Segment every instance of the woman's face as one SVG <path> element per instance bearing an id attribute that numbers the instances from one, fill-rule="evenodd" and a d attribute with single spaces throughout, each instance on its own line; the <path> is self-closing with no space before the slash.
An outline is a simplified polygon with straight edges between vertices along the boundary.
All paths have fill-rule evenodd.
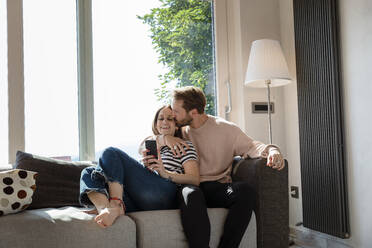
<path id="1" fill-rule="evenodd" d="M 160 111 L 158 116 L 157 123 L 156 127 L 159 133 L 162 134 L 166 135 L 170 135 L 174 136 L 176 129 L 175 120 L 171 109 L 167 107 L 165 108 L 164 108 Z"/>

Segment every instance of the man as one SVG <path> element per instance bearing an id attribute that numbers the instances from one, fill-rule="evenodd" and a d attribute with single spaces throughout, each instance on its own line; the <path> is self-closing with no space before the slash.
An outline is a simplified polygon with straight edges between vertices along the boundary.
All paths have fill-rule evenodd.
<path id="1" fill-rule="evenodd" d="M 236 125 L 223 119 L 205 114 L 204 110 L 206 103 L 205 95 L 198 87 L 185 87 L 174 90 L 172 108 L 178 125 L 183 127 L 182 131 L 183 137 L 193 143 L 199 155 L 200 187 L 189 186 L 184 188 L 179 200 L 184 202 L 181 206 L 181 214 L 182 222 L 190 247 L 209 247 L 210 233 L 210 225 L 206 207 L 219 207 L 228 208 L 229 212 L 225 222 L 223 235 L 220 240 L 219 247 L 233 248 L 238 247 L 249 223 L 255 203 L 255 192 L 244 182 L 232 182 L 231 177 L 232 164 L 234 156 L 251 157 L 262 157 L 267 158 L 267 166 L 280 170 L 284 167 L 284 162 L 279 150 L 276 146 L 263 144 L 250 138 Z M 162 136 L 159 142 L 171 148 L 175 155 L 184 152 L 185 141 L 171 136 Z"/>

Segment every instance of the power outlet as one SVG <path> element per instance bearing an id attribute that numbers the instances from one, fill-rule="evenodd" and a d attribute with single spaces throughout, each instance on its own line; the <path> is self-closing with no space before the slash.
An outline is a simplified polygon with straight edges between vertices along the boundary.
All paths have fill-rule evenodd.
<path id="1" fill-rule="evenodd" d="M 299 188 L 296 186 L 291 186 L 290 189 L 291 193 L 291 197 L 294 198 L 298 199 L 299 197 Z"/>

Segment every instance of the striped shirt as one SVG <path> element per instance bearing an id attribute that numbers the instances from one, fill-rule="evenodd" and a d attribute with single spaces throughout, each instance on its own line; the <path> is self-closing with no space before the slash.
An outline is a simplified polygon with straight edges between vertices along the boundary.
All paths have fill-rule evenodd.
<path id="1" fill-rule="evenodd" d="M 193 145 L 189 140 L 185 142 L 189 145 L 189 149 L 184 147 L 186 154 L 179 157 L 174 156 L 170 148 L 166 146 L 162 147 L 160 151 L 164 167 L 167 171 L 173 172 L 181 174 L 184 174 L 184 170 L 183 165 L 188 161 L 194 160 L 198 161 L 198 156 L 196 151 Z"/>

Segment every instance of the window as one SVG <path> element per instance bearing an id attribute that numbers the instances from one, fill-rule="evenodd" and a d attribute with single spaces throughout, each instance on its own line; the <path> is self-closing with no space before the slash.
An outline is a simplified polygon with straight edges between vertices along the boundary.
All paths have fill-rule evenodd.
<path id="1" fill-rule="evenodd" d="M 99 1 L 92 1 L 93 64 L 94 78 L 94 101 L 96 157 L 108 146 L 115 146 L 122 149 L 132 156 L 139 158 L 138 147 L 141 141 L 147 136 L 152 134 L 151 128 L 154 115 L 157 109 L 168 101 L 167 93 L 175 87 L 181 85 L 189 85 L 193 82 L 203 82 L 199 85 L 205 87 L 210 105 L 210 113 L 215 114 L 214 73 L 212 28 L 212 11 L 211 2 L 202 1 L 196 6 L 188 6 L 199 11 L 196 15 L 193 11 L 182 10 L 185 16 L 190 23 L 182 26 L 180 32 L 169 30 L 168 35 L 173 34 L 174 39 L 163 46 L 159 45 L 168 37 L 156 36 L 157 31 L 152 31 L 152 27 L 146 19 L 145 14 L 155 13 L 155 9 L 164 9 L 169 8 L 159 0 L 137 1 L 126 2 L 121 0 Z M 203 45 L 192 44 L 197 37 Z M 205 15 L 205 22 L 194 21 Z M 205 57 L 194 56 L 202 51 Z M 159 29 L 164 28 L 173 29 L 174 27 L 164 27 L 158 26 Z M 167 18 L 177 19 L 169 15 Z M 179 25 L 184 21 L 179 19 Z M 209 66 L 199 66 L 203 63 Z M 180 66 L 174 67 L 177 62 Z M 175 0 L 174 3 L 183 1 Z M 185 62 L 190 59 L 191 63 Z M 158 43 L 157 39 L 162 39 Z"/>
<path id="2" fill-rule="evenodd" d="M 92 6 L 93 59 L 94 81 L 95 140 L 97 157 L 105 147 L 114 146 L 121 148 L 134 157 L 138 157 L 138 147 L 140 143 L 147 135 L 151 135 L 151 125 L 154 114 L 159 105 L 154 94 L 154 89 L 159 83 L 157 76 L 160 71 L 165 70 L 157 62 L 157 55 L 153 48 L 147 32 L 147 27 L 135 16 L 147 12 L 150 8 L 157 7 L 160 2 L 156 0 L 146 6 L 142 1 L 135 1 L 127 2 L 119 0 L 93 1 Z"/>
<path id="3" fill-rule="evenodd" d="M 24 56 L 25 98 L 25 143 L 26 151 L 40 155 L 51 157 L 62 157 L 68 159 L 78 159 L 79 150 L 78 129 L 77 67 L 76 20 L 76 0 L 61 1 L 53 0 L 34 0 L 32 1 L 23 1 Z"/>
<path id="4" fill-rule="evenodd" d="M 8 103 L 8 87 L 7 58 L 7 15 L 6 11 L 7 1 L 5 0 L 0 0 L 0 7 L 1 5 L 0 12 L 0 164 L 8 164 L 8 107 L 7 109 Z"/>
<path id="5" fill-rule="evenodd" d="M 109 0 L 105 1 L 47 0 L 25 1 L 8 10 L 9 14 L 16 17 L 23 12 L 23 24 L 15 28 L 23 29 L 24 59 L 24 84 L 25 106 L 18 109 L 25 117 L 25 130 L 18 130 L 25 133 L 25 144 L 16 144 L 27 152 L 50 157 L 61 157 L 69 159 L 79 159 L 79 150 L 83 159 L 97 157 L 102 150 L 109 146 L 118 146 L 136 158 L 138 145 L 146 135 L 150 135 L 153 115 L 158 107 L 169 102 L 167 95 L 174 87 L 195 84 L 203 88 L 209 99 L 208 113 L 216 114 L 213 15 L 213 0 L 186 1 L 182 0 L 162 1 L 158 0 L 134 1 Z M 190 19 L 178 20 L 183 26 L 175 36 L 175 26 L 165 32 L 174 38 L 169 43 L 173 50 L 171 59 L 167 59 L 167 50 L 156 43 L 155 33 L 145 16 L 154 10 L 174 7 L 191 6 L 192 10 L 182 10 L 180 16 Z M 77 43 L 79 37 L 79 52 L 90 62 L 91 54 L 93 59 L 93 72 L 89 69 L 79 74 Z M 92 18 L 92 54 L 90 53 L 90 33 L 83 33 L 90 29 L 90 18 Z M 80 98 L 84 110 L 79 112 L 79 97 L 86 93 L 87 99 Z M 202 52 L 196 47 L 200 44 L 207 44 L 208 49 Z M 0 100 L 0 107 L 6 105 L 7 100 L 3 96 Z M 204 42 L 194 42 L 195 37 L 204 38 Z M 0 118 L 6 118 L 7 114 L 2 111 Z M 199 59 L 194 59 L 191 55 L 199 54 Z M 84 21 L 77 24 L 77 17 Z M 92 14 L 89 10 L 92 2 Z M 197 65 L 209 65 L 202 68 Z M 92 76 L 94 84 L 90 85 Z M 204 5 L 201 10 L 198 5 Z M 93 152 L 93 142 L 96 146 Z"/>

